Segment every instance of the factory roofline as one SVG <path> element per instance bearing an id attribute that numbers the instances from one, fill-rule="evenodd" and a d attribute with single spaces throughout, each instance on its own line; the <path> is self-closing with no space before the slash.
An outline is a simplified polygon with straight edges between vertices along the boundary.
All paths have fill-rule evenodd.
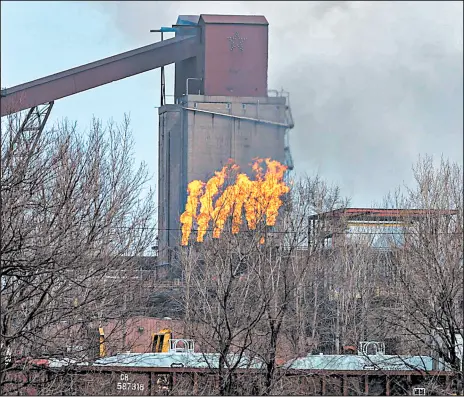
<path id="1" fill-rule="evenodd" d="M 406 218 L 410 217 L 415 218 L 420 218 L 428 214 L 439 215 L 456 215 L 458 210 L 444 210 L 422 209 L 388 209 L 366 208 L 345 208 L 313 215 L 308 219 L 333 218 L 351 217 L 364 218 Z"/>
<path id="2" fill-rule="evenodd" d="M 258 25 L 268 25 L 268 21 L 264 16 L 260 15 L 227 15 L 205 14 L 200 14 L 200 21 L 202 21 L 206 24 L 235 24 Z"/>

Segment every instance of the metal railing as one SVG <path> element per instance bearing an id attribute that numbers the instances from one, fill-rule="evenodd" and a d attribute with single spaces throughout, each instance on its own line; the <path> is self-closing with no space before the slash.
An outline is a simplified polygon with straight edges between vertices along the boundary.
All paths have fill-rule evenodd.
<path id="1" fill-rule="evenodd" d="M 171 353 L 193 353 L 194 351 L 194 341 L 190 339 L 170 339 L 169 342 L 170 342 L 169 351 Z"/>

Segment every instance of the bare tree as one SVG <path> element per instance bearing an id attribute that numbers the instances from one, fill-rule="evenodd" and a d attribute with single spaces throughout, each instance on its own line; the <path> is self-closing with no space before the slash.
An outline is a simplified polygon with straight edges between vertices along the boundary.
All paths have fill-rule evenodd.
<path id="1" fill-rule="evenodd" d="M 344 206 L 347 200 L 342 199 L 338 188 L 329 186 L 317 176 L 313 178 L 306 177 L 292 183 L 292 187 L 280 212 L 280 218 L 276 225 L 266 233 L 265 243 L 256 251 L 254 262 L 257 267 L 259 296 L 266 313 L 259 325 L 260 337 L 254 347 L 255 353 L 265 365 L 262 395 L 274 394 L 276 384 L 286 372 L 278 371 L 278 359 L 289 359 L 308 352 L 314 340 L 307 318 L 317 318 L 319 313 L 313 312 L 318 303 L 308 290 L 316 282 L 317 276 L 314 272 L 320 262 L 319 254 L 308 248 L 308 217 L 318 211 L 332 210 Z M 294 352 L 289 351 L 289 347 L 285 340 L 289 340 Z"/>
<path id="2" fill-rule="evenodd" d="M 253 361 L 261 368 L 261 375 L 253 377 L 254 393 L 273 394 L 276 383 L 283 376 L 277 370 L 279 356 L 287 358 L 293 356 L 286 348 L 282 348 L 287 338 L 292 338 L 297 334 L 297 350 L 307 338 L 306 317 L 314 318 L 309 301 L 302 298 L 303 292 L 319 275 L 310 274 L 314 266 L 316 254 L 308 249 L 308 216 L 319 210 L 332 210 L 345 204 L 337 188 L 331 188 L 316 176 L 293 183 L 292 190 L 286 197 L 277 222 L 273 227 L 267 227 L 263 219 L 258 219 L 253 230 L 243 225 L 239 233 L 233 233 L 233 223 L 226 223 L 220 239 L 208 239 L 203 243 L 186 248 L 181 256 L 185 285 L 185 297 L 184 302 L 187 333 L 199 341 L 203 351 L 216 352 L 219 357 L 219 394 L 231 394 L 239 392 L 236 371 L 243 365 L 252 365 Z M 263 202 L 257 205 L 265 212 L 267 203 Z M 238 359 L 246 359 L 246 364 L 239 365 Z M 315 317 L 322 314 L 319 310 Z"/>
<path id="3" fill-rule="evenodd" d="M 154 206 L 153 194 L 144 190 L 148 178 L 147 167 L 143 164 L 134 169 L 133 146 L 128 117 L 119 125 L 110 122 L 106 128 L 95 119 L 86 135 L 78 133 L 76 125 L 65 121 L 48 131 L 34 135 L 22 129 L 20 116 L 11 116 L 2 121 L 1 176 L 1 362 L 1 388 L 11 392 L 13 387 L 7 374 L 36 358 L 68 358 L 69 362 L 94 359 L 98 355 L 99 345 L 98 326 L 111 319 L 120 320 L 128 307 L 124 303 L 125 292 L 130 288 L 135 267 L 134 260 L 152 244 L 154 228 L 153 222 Z"/>
<path id="4" fill-rule="evenodd" d="M 394 249 L 391 258 L 391 264 L 396 280 L 395 286 L 397 290 L 400 304 L 394 310 L 384 313 L 384 320 L 405 335 L 407 340 L 413 343 L 414 348 L 431 355 L 439 362 L 458 373 L 462 389 L 462 363 L 463 313 L 464 302 L 463 297 L 463 178 L 462 167 L 442 159 L 436 166 L 432 157 L 427 156 L 419 159 L 414 168 L 415 186 L 406 188 L 389 197 L 389 203 L 401 208 L 424 210 L 421 216 L 407 219 L 408 223 L 404 231 L 404 241 Z"/>
<path id="5" fill-rule="evenodd" d="M 219 381 L 219 395 L 236 394 L 238 385 L 236 375 L 237 369 L 253 366 L 250 350 L 256 326 L 264 314 L 264 308 L 259 300 L 253 252 L 259 244 L 259 238 L 255 235 L 234 234 L 225 232 L 220 239 L 209 241 L 192 248 L 187 248 L 183 263 L 184 268 L 185 292 L 184 304 L 187 329 L 185 333 L 197 341 L 202 352 L 212 352 L 217 354 L 218 362 L 205 355 L 205 359 L 211 368 L 217 368 Z"/>

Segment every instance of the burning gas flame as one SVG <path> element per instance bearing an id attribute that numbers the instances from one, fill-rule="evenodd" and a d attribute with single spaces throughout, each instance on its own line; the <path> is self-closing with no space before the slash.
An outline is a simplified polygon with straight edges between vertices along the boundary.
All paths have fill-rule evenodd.
<path id="1" fill-rule="evenodd" d="M 232 232 L 235 234 L 239 232 L 242 221 L 242 211 L 244 206 L 250 195 L 253 182 L 249 179 L 247 175 L 243 174 L 239 174 L 237 177 L 235 187 L 235 205 L 233 213 Z"/>
<path id="2" fill-rule="evenodd" d="M 196 214 L 198 203 L 198 198 L 202 192 L 204 184 L 202 181 L 194 180 L 188 184 L 188 197 L 184 213 L 180 217 L 180 221 L 182 224 L 182 238 L 181 245 L 187 245 L 188 241 Z"/>
<path id="3" fill-rule="evenodd" d="M 268 159 L 256 159 L 252 166 L 256 176 L 256 180 L 250 180 L 246 174 L 240 173 L 236 176 L 235 183 L 227 187 L 217 199 L 213 206 L 213 200 L 217 195 L 224 184 L 227 174 L 228 166 L 223 167 L 221 171 L 215 172 L 215 174 L 206 184 L 197 180 L 190 182 L 188 186 L 188 197 L 185 211 L 180 218 L 182 225 L 182 245 L 187 245 L 193 224 L 196 219 L 198 226 L 197 242 L 202 242 L 211 220 L 213 224 L 213 238 L 219 238 L 228 218 L 232 216 L 232 233 L 238 233 L 242 224 L 244 210 L 248 228 L 254 230 L 260 222 L 265 220 L 268 226 L 275 225 L 279 209 L 282 204 L 281 196 L 288 192 L 289 188 L 282 179 L 287 167 L 276 161 Z M 234 171 L 238 170 L 238 165 L 233 165 L 229 168 Z M 199 215 L 196 214 L 199 201 L 201 205 Z M 263 161 L 266 165 L 266 172 L 262 166 Z"/>
<path id="4" fill-rule="evenodd" d="M 215 172 L 215 176 L 214 176 L 206 183 L 205 188 L 205 192 L 200 199 L 200 213 L 197 218 L 198 229 L 197 240 L 198 242 L 202 242 L 210 221 L 213 211 L 213 199 L 218 193 L 220 188 L 224 183 L 226 175 L 227 170 L 227 166 L 224 166 L 221 171 Z"/>

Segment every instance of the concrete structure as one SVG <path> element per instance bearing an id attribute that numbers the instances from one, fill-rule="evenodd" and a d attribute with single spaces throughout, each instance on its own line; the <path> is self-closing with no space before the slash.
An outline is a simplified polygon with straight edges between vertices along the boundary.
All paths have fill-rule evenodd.
<path id="1" fill-rule="evenodd" d="M 288 97 L 284 92 L 268 91 L 267 85 L 268 25 L 266 19 L 260 16 L 231 16 L 204 15 L 200 16 L 180 16 L 175 26 L 180 26 L 176 35 L 185 35 L 197 31 L 204 50 L 195 60 L 189 59 L 176 63 L 175 84 L 176 104 L 162 106 L 159 110 L 159 211 L 158 216 L 160 261 L 169 261 L 180 241 L 180 216 L 184 209 L 187 197 L 187 184 L 194 179 L 207 180 L 232 158 L 246 174 L 251 172 L 250 164 L 255 157 L 272 158 L 293 168 L 288 143 L 288 131 L 293 125 Z"/>
<path id="2" fill-rule="evenodd" d="M 161 258 L 169 247 L 176 247 L 180 241 L 179 218 L 184 209 L 187 196 L 187 184 L 194 179 L 206 181 L 230 159 L 234 159 L 244 172 L 251 173 L 250 164 L 255 157 L 269 157 L 282 163 L 286 162 L 285 136 L 288 125 L 288 114 L 285 97 L 215 97 L 199 95 L 187 95 L 179 105 L 167 105 L 159 109 L 160 125 L 159 149 L 159 249 Z"/>
<path id="3" fill-rule="evenodd" d="M 171 27 L 164 27 L 153 32 L 175 32 L 176 37 L 83 65 L 29 82 L 2 90 L 0 98 L 1 116 L 30 109 L 24 125 L 30 130 L 33 124 L 34 131 L 41 132 L 53 106 L 53 101 L 109 83 L 161 67 L 161 97 L 159 143 L 159 246 L 160 259 L 169 261 L 169 248 L 177 248 L 179 241 L 179 217 L 185 206 L 187 184 L 193 179 L 207 179 L 232 157 L 246 173 L 250 161 L 257 157 L 272 158 L 293 167 L 288 144 L 288 130 L 293 127 L 287 94 L 268 91 L 268 22 L 264 16 L 206 15 L 179 16 L 176 24 Z M 165 98 L 164 66 L 175 63 L 175 105 L 166 105 Z"/>

